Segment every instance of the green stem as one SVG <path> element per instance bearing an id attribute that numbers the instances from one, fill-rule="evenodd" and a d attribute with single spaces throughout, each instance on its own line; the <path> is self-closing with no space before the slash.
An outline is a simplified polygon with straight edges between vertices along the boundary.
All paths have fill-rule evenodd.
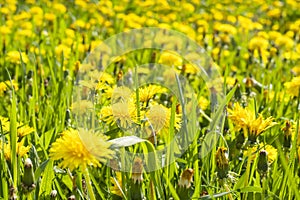
<path id="1" fill-rule="evenodd" d="M 88 194 L 91 200 L 96 200 L 93 190 L 91 183 L 91 180 L 89 174 L 88 168 L 87 167 L 84 171 L 84 176 L 85 174 L 86 181 L 88 192 Z"/>

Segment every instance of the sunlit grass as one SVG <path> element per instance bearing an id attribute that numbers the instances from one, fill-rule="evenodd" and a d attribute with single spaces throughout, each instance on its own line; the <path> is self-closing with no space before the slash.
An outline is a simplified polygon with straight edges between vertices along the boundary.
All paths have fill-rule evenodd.
<path id="1" fill-rule="evenodd" d="M 299 166 L 300 142 L 299 137 L 300 14 L 298 1 L 193 1 L 189 2 L 173 1 L 81 1 L 55 2 L 26 0 L 21 2 L 5 1 L 0 3 L 0 151 L 0 199 L 67 199 L 73 197 L 77 199 L 245 199 L 299 199 L 300 170 Z M 90 77 L 97 77 L 93 82 L 79 83 L 77 76 L 92 69 L 84 60 L 102 41 L 117 33 L 143 27 L 158 27 L 180 31 L 198 43 L 214 61 L 222 77 L 224 95 L 218 106 L 212 105 L 220 88 L 210 88 L 189 61 L 171 52 L 152 49 L 134 51 L 115 59 L 102 74 L 92 73 Z M 78 112 L 82 119 L 93 119 L 84 126 L 97 127 L 97 131 L 108 136 L 113 144 L 104 147 L 114 151 L 115 155 L 105 157 L 121 159 L 99 159 L 103 149 L 91 150 L 95 144 L 87 144 L 71 134 L 66 146 L 85 162 L 62 160 L 67 155 L 52 157 L 50 152 L 67 131 L 78 129 Z M 154 69 L 163 65 L 173 66 L 176 76 L 166 70 L 162 77 L 165 82 L 173 82 L 175 90 L 150 83 L 141 86 L 137 84 L 149 75 L 158 75 Z M 78 106 L 73 92 L 80 83 L 95 93 L 94 99 Z M 195 94 L 187 98 L 186 107 L 182 105 L 184 91 L 179 87 L 183 84 L 181 77 L 185 77 Z M 175 139 L 182 144 L 191 143 L 184 151 L 175 145 L 167 149 L 163 158 L 158 152 Z M 122 157 L 124 152 L 153 153 L 151 157 Z M 206 152 L 207 141 L 216 141 L 211 151 Z M 129 114 L 118 106 L 128 102 Z M 132 132 L 126 130 L 130 124 L 138 137 L 130 137 Z M 198 110 L 187 120 L 183 120 L 190 110 Z M 93 106 L 97 112 L 90 116 L 89 110 Z M 103 71 L 101 63 L 97 63 L 98 71 Z M 96 154 L 99 161 L 90 162 Z M 160 162 L 166 162 L 165 167 L 159 168 Z M 125 95 L 127 99 L 119 99 L 119 94 Z M 188 134 L 178 137 L 182 130 Z M 150 68 L 144 66 L 148 63 L 153 63 Z M 73 147 L 72 136 L 77 145 Z M 209 135 L 214 130 L 218 135 Z M 112 112 L 118 112 L 118 119 Z M 126 89 L 122 84 L 132 87 Z M 122 140 L 113 140 L 122 137 Z"/>

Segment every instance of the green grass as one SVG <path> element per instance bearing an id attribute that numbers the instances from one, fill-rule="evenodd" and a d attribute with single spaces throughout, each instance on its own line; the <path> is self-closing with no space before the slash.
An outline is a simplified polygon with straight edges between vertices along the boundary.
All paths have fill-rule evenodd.
<path id="1" fill-rule="evenodd" d="M 292 97 L 284 84 L 299 74 L 300 40 L 299 5 L 286 2 L 276 3 L 270 1 L 260 2 L 246 1 L 242 3 L 236 2 L 208 1 L 204 3 L 185 3 L 174 1 L 169 2 L 170 7 L 151 2 L 147 5 L 137 1 L 121 2 L 115 1 L 93 2 L 86 3 L 77 1 L 60 2 L 66 7 L 66 12 L 53 2 L 40 1 L 32 4 L 28 1 L 15 3 L 0 2 L 0 32 L 3 36 L 0 42 L 0 116 L 9 119 L 9 128 L 5 127 L 5 121 L 0 121 L 0 199 L 9 199 L 16 196 L 20 199 L 68 199 L 72 194 L 78 199 L 154 199 L 300 199 L 299 188 L 300 181 L 299 150 L 299 97 Z M 77 78 L 84 66 L 78 71 L 76 62 L 84 63 L 84 60 L 101 41 L 125 30 L 142 27 L 163 27 L 167 26 L 188 35 L 206 50 L 207 55 L 211 55 L 224 81 L 223 87 L 224 97 L 214 91 L 205 84 L 206 76 L 186 72 L 182 66 L 175 66 L 177 75 L 173 81 L 174 91 L 169 90 L 163 94 L 157 93 L 150 102 L 140 102 L 142 84 L 149 75 L 160 76 L 154 69 L 147 72 L 139 72 L 139 66 L 155 62 L 157 67 L 164 67 L 158 64 L 164 52 L 158 49 L 138 50 L 124 54 L 127 59 L 112 63 L 104 70 L 114 78 L 114 84 L 107 84 L 111 87 L 121 84 L 129 75 L 131 70 L 134 91 L 137 120 L 134 123 L 136 132 L 143 132 L 147 127 L 146 113 L 155 102 L 166 106 L 170 112 L 169 120 L 166 124 L 170 128 L 163 134 L 156 134 L 152 143 L 150 138 L 129 138 L 132 132 L 123 130 L 115 124 L 108 124 L 106 120 L 99 122 L 98 113 L 94 113 L 91 126 L 113 139 L 125 137 L 114 144 L 119 147 L 111 147 L 116 153 L 119 163 L 125 170 L 118 172 L 111 167 L 104 164 L 100 167 L 89 166 L 86 170 L 78 169 L 71 171 L 67 168 L 60 168 L 60 161 L 49 158 L 49 150 L 65 129 L 76 128 L 76 119 L 73 114 L 74 91 L 78 86 Z M 249 145 L 238 143 L 243 130 L 237 130 L 235 122 L 229 119 L 226 108 L 238 103 L 249 107 L 257 116 L 260 112 L 265 118 L 272 116 L 277 124 L 257 137 L 263 147 L 254 152 L 246 154 Z M 277 150 L 277 155 L 269 166 L 266 177 L 262 177 L 257 168 L 260 152 L 266 145 L 270 145 Z M 143 181 L 139 184 L 134 183 L 132 170 L 135 157 L 122 157 L 124 152 L 142 153 L 147 155 L 143 158 Z M 229 170 L 225 179 L 220 179 L 218 162 L 216 158 L 218 147 L 227 147 L 229 156 Z M 33 189 L 24 188 L 25 167 L 24 163 L 26 158 L 31 158 L 35 180 Z M 268 47 L 261 52 L 257 49 L 252 51 L 249 46 L 251 39 L 259 35 L 267 35 Z M 182 172 L 187 169 L 193 169 L 193 181 L 190 188 L 180 188 L 179 184 Z M 104 90 L 98 92 L 96 108 L 97 112 L 111 103 Z M 273 29 L 282 35 L 295 34 L 289 37 L 293 42 L 292 47 L 288 47 L 285 39 L 282 43 L 271 38 Z M 291 140 L 288 148 L 284 147 L 285 134 L 283 129 L 287 120 L 293 124 Z M 187 121 L 181 120 L 181 130 L 174 129 L 179 106 L 183 101 L 187 104 L 181 106 L 181 115 L 190 115 Z M 201 96 L 210 103 L 218 97 L 219 107 L 204 106 L 201 111 L 196 105 Z M 35 131 L 23 137 L 18 137 L 18 130 L 25 125 L 32 127 Z M 22 141 L 31 149 L 23 156 L 18 155 L 18 144 Z M 218 30 L 219 24 L 232 24 L 237 30 L 233 35 L 229 30 Z M 172 145 L 165 150 L 166 157 L 161 157 L 160 150 L 170 143 L 173 139 L 181 145 Z M 189 85 L 195 92 L 193 97 L 185 97 Z M 271 10 L 279 8 L 282 17 L 272 16 Z M 12 51 L 18 51 L 17 57 L 12 58 L 7 55 Z M 57 17 L 53 20 L 49 19 L 45 13 L 52 13 Z M 31 9 L 36 6 L 40 8 L 43 14 Z M 119 188 L 121 197 L 114 192 L 113 188 Z M 187 150 L 180 149 L 185 143 L 189 143 Z M 7 148 L 11 149 L 9 154 L 10 160 L 6 158 Z M 24 10 L 32 16 L 20 15 Z M 212 141 L 213 147 L 210 151 L 206 150 Z M 65 45 L 61 53 L 58 48 L 61 44 Z M 220 11 L 223 17 L 219 19 L 216 11 Z M 204 20 L 208 25 L 203 25 L 197 20 Z M 247 78 L 255 81 L 247 85 Z M 245 22 L 241 16 L 247 17 L 250 21 Z M 297 58 L 287 57 L 292 52 Z M 197 115 L 188 111 L 197 109 Z M 161 162 L 168 163 L 160 169 Z M 271 48 L 276 48 L 277 52 L 273 54 Z M 225 35 L 230 38 L 229 42 L 224 39 Z M 228 16 L 234 17 L 236 21 L 232 21 Z M 199 31 L 202 25 L 206 31 Z M 25 35 L 27 31 L 31 32 L 31 36 Z M 191 5 L 195 11 L 188 10 Z M 183 81 L 182 76 L 187 80 L 188 84 Z M 28 62 L 22 52 L 28 56 Z M 188 64 L 187 60 L 183 60 L 183 64 Z M 215 54 L 216 47 L 220 53 Z M 18 87 L 13 86 L 16 82 Z"/>

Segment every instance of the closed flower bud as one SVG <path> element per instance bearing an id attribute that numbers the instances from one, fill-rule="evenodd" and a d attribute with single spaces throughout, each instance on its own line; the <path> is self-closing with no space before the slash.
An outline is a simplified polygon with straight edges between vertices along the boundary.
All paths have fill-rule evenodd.
<path id="1" fill-rule="evenodd" d="M 191 192 L 190 194 L 191 188 L 191 183 L 193 180 L 193 176 L 194 172 L 193 169 L 187 169 L 183 171 L 180 177 L 180 179 L 178 183 L 178 186 L 176 190 L 178 195 L 180 199 L 190 199 L 191 197 L 190 198 Z"/>
<path id="2" fill-rule="evenodd" d="M 190 188 L 191 186 L 191 182 L 192 184 L 193 178 L 194 170 L 189 168 L 189 169 L 184 170 L 181 175 L 180 179 L 178 183 L 179 187 L 181 187 Z"/>
<path id="3" fill-rule="evenodd" d="M 283 146 L 284 148 L 289 149 L 291 147 L 292 137 L 292 127 L 290 122 L 288 121 L 286 121 L 286 125 L 285 126 L 282 130 L 284 133 L 284 137 Z"/>
<path id="4" fill-rule="evenodd" d="M 57 195 L 57 191 L 56 190 L 52 190 L 50 194 L 50 198 L 53 199 L 55 199 Z"/>
<path id="5" fill-rule="evenodd" d="M 133 165 L 132 172 L 132 177 L 131 177 L 134 183 L 139 183 L 140 185 L 143 180 L 143 163 L 141 159 L 139 158 L 135 158 Z"/>
<path id="6" fill-rule="evenodd" d="M 131 198 L 129 199 L 136 200 L 142 200 L 144 199 L 144 195 L 142 190 L 143 172 L 143 164 L 142 159 L 138 158 L 135 158 L 132 169 L 132 175 L 131 180 L 132 178 L 131 187 Z"/>
<path id="7" fill-rule="evenodd" d="M 32 191 L 35 187 L 35 179 L 33 170 L 33 166 L 32 162 L 30 158 L 28 158 L 25 160 L 24 167 L 24 175 L 23 180 L 22 184 L 23 182 L 23 187 L 26 192 L 28 192 Z"/>
<path id="8" fill-rule="evenodd" d="M 257 166 L 258 173 L 262 176 L 266 176 L 268 171 L 268 162 L 267 151 L 263 150 L 261 150 L 259 154 Z"/>
<path id="9" fill-rule="evenodd" d="M 72 195 L 68 197 L 68 200 L 76 200 L 76 199 L 75 195 Z"/>
<path id="10" fill-rule="evenodd" d="M 227 149 L 224 147 L 219 147 L 216 153 L 216 160 L 217 168 L 216 166 L 217 174 L 218 178 L 220 179 L 227 178 L 228 173 L 229 169 L 229 163 Z"/>

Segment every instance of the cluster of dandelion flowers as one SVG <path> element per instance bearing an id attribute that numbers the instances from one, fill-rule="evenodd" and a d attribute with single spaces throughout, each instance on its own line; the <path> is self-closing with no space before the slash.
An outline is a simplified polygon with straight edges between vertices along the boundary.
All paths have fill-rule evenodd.
<path id="1" fill-rule="evenodd" d="M 71 171 L 77 168 L 86 169 L 89 165 L 96 167 L 101 166 L 99 161 L 103 162 L 107 159 L 111 159 L 114 152 L 108 148 L 112 145 L 107 141 L 108 138 L 102 134 L 98 133 L 94 133 L 81 129 L 77 130 L 71 129 L 62 132 L 62 136 L 53 143 L 50 152 L 50 158 L 54 160 L 61 160 L 60 166 L 64 168 L 69 168 Z"/>

